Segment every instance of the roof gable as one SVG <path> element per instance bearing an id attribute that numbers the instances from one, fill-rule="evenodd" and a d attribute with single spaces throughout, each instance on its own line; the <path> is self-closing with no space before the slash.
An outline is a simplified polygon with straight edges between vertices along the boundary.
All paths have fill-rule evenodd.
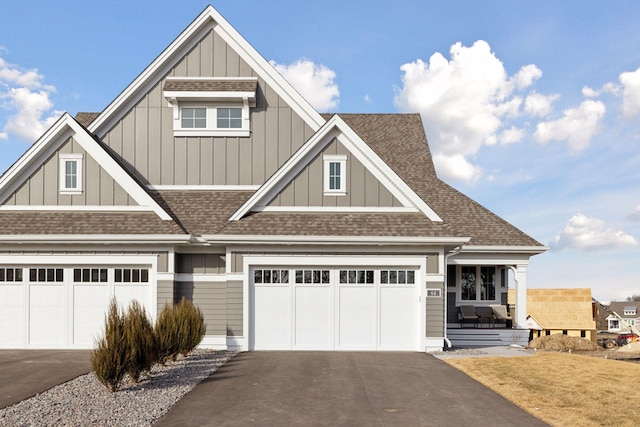
<path id="1" fill-rule="evenodd" d="M 238 220 L 253 210 L 258 210 L 279 194 L 329 143 L 336 139 L 369 171 L 392 193 L 405 208 L 412 208 L 422 213 L 433 222 L 441 222 L 440 217 L 370 148 L 338 115 L 334 115 L 275 173 L 228 219 L 232 221 Z"/>
<path id="2" fill-rule="evenodd" d="M 138 210 L 152 211 L 163 220 L 173 219 L 107 150 L 104 145 L 95 139 L 75 120 L 66 112 L 35 144 L 22 156 L 14 164 L 0 179 L 0 205 L 4 202 L 40 167 L 44 160 L 48 159 L 71 136 L 88 155 L 136 202 Z M 28 206 L 29 210 L 55 210 L 61 207 L 45 205 L 46 206 Z M 1 206 L 1 210 L 25 210 L 24 206 Z M 78 206 L 72 207 L 64 206 L 62 210 L 89 210 L 87 206 Z M 120 208 L 114 207 L 114 211 Z"/>
<path id="3" fill-rule="evenodd" d="M 116 122 L 153 86 L 157 84 L 169 70 L 209 31 L 214 31 L 248 64 L 258 77 L 262 78 L 289 105 L 293 108 L 314 131 L 320 127 L 324 121 L 321 115 L 276 71 L 274 67 L 255 50 L 210 4 L 123 92 L 113 101 L 104 110 L 88 127 L 90 131 L 100 136 L 105 132 Z"/>

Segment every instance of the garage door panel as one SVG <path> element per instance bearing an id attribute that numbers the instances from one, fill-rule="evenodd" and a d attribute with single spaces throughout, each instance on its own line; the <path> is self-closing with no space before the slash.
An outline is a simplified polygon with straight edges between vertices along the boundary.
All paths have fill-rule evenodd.
<path id="1" fill-rule="evenodd" d="M 338 310 L 337 345 L 339 349 L 346 350 L 368 350 L 375 349 L 376 326 L 375 317 L 376 308 L 375 293 L 375 287 L 351 286 L 339 286 Z"/>
<path id="2" fill-rule="evenodd" d="M 24 342 L 25 330 L 25 313 L 24 290 L 22 283 L 15 285 L 9 285 L 1 282 L 0 287 L 0 347 L 22 346 Z"/>
<path id="3" fill-rule="evenodd" d="M 279 350 L 290 349 L 291 344 L 290 339 L 291 334 L 290 323 L 290 290 L 289 286 L 272 286 L 261 286 L 255 288 L 254 321 L 254 337 L 255 341 L 254 346 L 256 350 L 266 349 L 273 350 Z"/>
<path id="4" fill-rule="evenodd" d="M 415 287 L 380 287 L 380 346 L 382 349 L 397 350 L 408 350 L 416 348 L 416 342 L 418 323 L 417 308 L 418 302 Z"/>
<path id="5" fill-rule="evenodd" d="M 120 307 L 127 309 L 131 302 L 135 300 L 143 304 L 149 300 L 148 293 L 149 295 L 149 289 L 148 285 L 135 285 L 127 284 L 125 285 L 116 285 L 114 288 L 114 295 Z"/>
<path id="6" fill-rule="evenodd" d="M 331 332 L 332 320 L 332 315 L 331 290 L 329 286 L 297 286 L 295 289 L 294 306 L 295 322 L 295 337 L 294 348 L 299 349 L 307 349 L 328 350 L 333 348 Z"/>
<path id="7" fill-rule="evenodd" d="M 109 301 L 109 285 L 100 285 L 92 284 L 90 285 L 74 285 L 73 290 L 73 303 L 74 307 L 73 314 L 73 335 L 72 342 L 75 347 L 86 347 L 93 346 L 97 337 L 102 333 Z"/>
<path id="8" fill-rule="evenodd" d="M 67 341 L 67 310 L 65 286 L 61 284 L 51 285 L 53 284 L 39 285 L 31 285 L 29 291 L 29 343 L 31 347 L 50 348 L 66 347 Z"/>

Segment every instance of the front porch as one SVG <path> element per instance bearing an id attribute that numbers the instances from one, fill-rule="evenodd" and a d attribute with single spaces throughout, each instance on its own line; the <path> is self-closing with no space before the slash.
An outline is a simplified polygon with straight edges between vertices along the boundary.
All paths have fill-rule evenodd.
<path id="1" fill-rule="evenodd" d="M 513 344 L 525 346 L 529 343 L 529 329 L 499 327 L 491 328 L 460 328 L 458 324 L 448 325 L 447 332 L 448 338 L 451 342 L 452 346 L 462 348 L 475 347 L 508 346 Z"/>

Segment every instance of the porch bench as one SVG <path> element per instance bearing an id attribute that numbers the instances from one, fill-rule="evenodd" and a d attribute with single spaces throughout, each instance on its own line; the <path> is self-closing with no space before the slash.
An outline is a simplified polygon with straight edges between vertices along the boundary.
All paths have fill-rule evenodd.
<path id="1" fill-rule="evenodd" d="M 459 307 L 458 319 L 460 320 L 460 326 L 463 327 L 465 322 L 471 321 L 474 323 L 474 327 L 477 327 L 478 323 L 478 316 L 475 311 L 475 307 L 471 305 L 464 305 Z"/>

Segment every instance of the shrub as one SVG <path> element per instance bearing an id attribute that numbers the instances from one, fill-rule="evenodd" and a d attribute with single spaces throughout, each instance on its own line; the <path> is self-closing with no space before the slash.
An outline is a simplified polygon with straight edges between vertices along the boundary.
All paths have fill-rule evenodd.
<path id="1" fill-rule="evenodd" d="M 156 345 L 159 362 L 164 363 L 170 360 L 175 360 L 178 354 L 185 355 L 197 347 L 206 333 L 206 329 L 203 316 L 199 308 L 195 306 L 192 302 L 183 297 L 178 304 L 166 304 L 163 308 L 159 315 L 155 326 L 154 333 L 156 340 Z"/>
<path id="2" fill-rule="evenodd" d="M 124 319 L 124 333 L 127 351 L 126 371 L 134 382 L 138 382 L 143 372 L 150 373 L 151 368 L 156 361 L 156 353 L 153 327 L 147 315 L 145 310 L 138 301 L 134 300 L 130 303 L 128 311 Z"/>
<path id="3" fill-rule="evenodd" d="M 105 321 L 104 336 L 96 341 L 96 347 L 91 354 L 91 364 L 97 378 L 109 391 L 114 392 L 118 390 L 121 382 L 126 372 L 127 356 L 127 346 L 124 335 L 124 320 L 116 302 L 115 298 L 112 298 L 109 305 Z"/>

